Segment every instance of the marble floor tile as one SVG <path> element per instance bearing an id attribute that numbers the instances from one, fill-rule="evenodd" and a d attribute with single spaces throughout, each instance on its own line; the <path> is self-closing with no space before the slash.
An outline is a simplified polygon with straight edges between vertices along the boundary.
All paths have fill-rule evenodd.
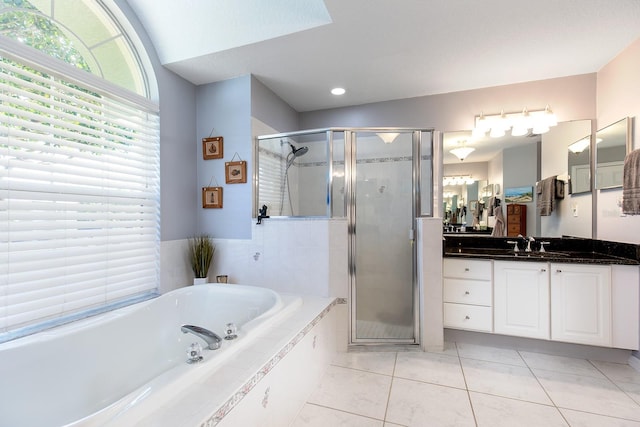
<path id="1" fill-rule="evenodd" d="M 572 427 L 640 427 L 640 422 L 594 414 L 583 412 L 566 409 L 560 409 L 561 412 Z"/>
<path id="2" fill-rule="evenodd" d="M 599 361 L 591 361 L 606 377 L 617 383 L 618 382 L 631 383 L 640 384 L 640 372 L 629 365 L 625 364 Z"/>
<path id="3" fill-rule="evenodd" d="M 325 427 L 329 426 L 336 427 L 383 427 L 383 421 L 365 417 L 333 409 L 306 403 L 290 427 Z"/>
<path id="4" fill-rule="evenodd" d="M 335 366 L 329 366 L 320 383 L 307 402 L 356 414 L 383 420 L 392 377 Z"/>
<path id="5" fill-rule="evenodd" d="M 595 361 L 499 348 L 475 344 L 447 342 L 441 352 L 367 352 L 339 353 L 332 362 L 324 376 L 291 427 L 408 427 L 419 426 L 534 427 L 640 427 L 640 373 L 627 364 Z"/>
<path id="6" fill-rule="evenodd" d="M 461 358 L 462 366 L 468 389 L 474 391 L 505 397 L 543 404 L 551 405 L 552 403 L 544 390 L 529 368 L 498 363 Z"/>
<path id="7" fill-rule="evenodd" d="M 457 357 L 458 355 L 457 347 L 455 342 L 451 342 L 445 341 L 444 345 L 442 350 L 427 350 L 427 352 L 432 353 L 448 355 Z"/>
<path id="8" fill-rule="evenodd" d="M 558 356 L 539 353 L 520 351 L 522 357 L 530 368 L 535 368 L 563 373 L 588 376 L 599 378 L 605 378 L 603 374 L 587 360 L 562 356 Z"/>
<path id="9" fill-rule="evenodd" d="M 395 377 L 410 379 L 436 384 L 460 388 L 465 388 L 465 384 L 460 364 L 458 357 L 451 356 L 435 353 L 398 353 L 396 362 Z"/>
<path id="10" fill-rule="evenodd" d="M 568 425 L 556 407 L 527 402 L 479 393 L 474 392 L 470 392 L 471 401 L 478 427 L 512 427 L 516 426 L 521 427 L 567 427 Z"/>
<path id="11" fill-rule="evenodd" d="M 640 421 L 640 406 L 608 379 L 604 379 L 570 374 L 566 374 L 538 369 L 533 369 L 534 374 L 539 380 L 556 406 L 564 408 Z"/>
<path id="12" fill-rule="evenodd" d="M 414 427 L 424 426 L 453 427 L 476 426 L 469 401 L 467 391 L 459 389 L 398 378 L 394 378 L 392 386 L 386 417 L 386 421 L 393 423 Z"/>
<path id="13" fill-rule="evenodd" d="M 457 343 L 458 355 L 462 358 L 466 358 L 501 363 L 525 367 L 527 366 L 518 352 L 512 349 L 505 349 L 479 345 L 466 343 Z"/>
<path id="14" fill-rule="evenodd" d="M 640 404 L 640 384 L 620 382 L 616 382 L 616 385 L 622 390 L 637 403 Z"/>
<path id="15" fill-rule="evenodd" d="M 333 365 L 381 374 L 386 375 L 393 375 L 396 358 L 396 352 L 352 352 L 350 353 L 339 353 L 334 359 L 331 364 Z"/>

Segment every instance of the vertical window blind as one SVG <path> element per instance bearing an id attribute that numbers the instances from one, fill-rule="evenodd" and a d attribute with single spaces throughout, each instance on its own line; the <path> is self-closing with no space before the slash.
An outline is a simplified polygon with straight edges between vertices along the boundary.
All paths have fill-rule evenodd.
<path id="1" fill-rule="evenodd" d="M 120 98 L 77 79 L 4 55 L 0 49 L 0 342 L 116 305 L 156 294 L 159 280 L 159 117 L 157 112 L 144 105 Z"/>

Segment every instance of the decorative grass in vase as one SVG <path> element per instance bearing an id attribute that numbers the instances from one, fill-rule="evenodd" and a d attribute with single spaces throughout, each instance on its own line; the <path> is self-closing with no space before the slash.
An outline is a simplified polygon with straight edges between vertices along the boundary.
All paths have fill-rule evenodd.
<path id="1" fill-rule="evenodd" d="M 209 270 L 215 250 L 215 247 L 210 236 L 206 235 L 200 235 L 189 239 L 188 243 L 189 255 L 189 261 L 194 274 L 195 278 L 207 278 Z"/>

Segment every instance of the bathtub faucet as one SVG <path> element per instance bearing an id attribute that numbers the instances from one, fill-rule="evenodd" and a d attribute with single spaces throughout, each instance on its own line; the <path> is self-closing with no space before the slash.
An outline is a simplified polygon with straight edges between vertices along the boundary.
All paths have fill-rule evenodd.
<path id="1" fill-rule="evenodd" d="M 191 325 L 182 325 L 181 330 L 184 333 L 191 333 L 201 338 L 207 343 L 210 350 L 215 350 L 220 348 L 222 342 L 222 338 L 215 333 L 205 328 L 197 326 Z"/>

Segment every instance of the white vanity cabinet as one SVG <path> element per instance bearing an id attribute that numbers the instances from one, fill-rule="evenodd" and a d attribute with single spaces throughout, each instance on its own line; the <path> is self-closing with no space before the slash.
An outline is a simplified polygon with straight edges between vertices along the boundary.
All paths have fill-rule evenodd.
<path id="1" fill-rule="evenodd" d="M 551 314 L 551 340 L 608 347 L 612 346 L 611 321 L 611 267 L 597 265 L 550 263 Z"/>
<path id="2" fill-rule="evenodd" d="M 494 332 L 500 334 L 542 339 L 550 339 L 549 284 L 549 265 L 545 262 L 530 262 L 494 261 Z"/>
<path id="3" fill-rule="evenodd" d="M 493 315 L 492 310 L 492 260 L 484 260 L 454 259 L 445 258 L 443 273 L 444 326 L 459 329 L 464 329 L 487 332 L 492 332 Z"/>

